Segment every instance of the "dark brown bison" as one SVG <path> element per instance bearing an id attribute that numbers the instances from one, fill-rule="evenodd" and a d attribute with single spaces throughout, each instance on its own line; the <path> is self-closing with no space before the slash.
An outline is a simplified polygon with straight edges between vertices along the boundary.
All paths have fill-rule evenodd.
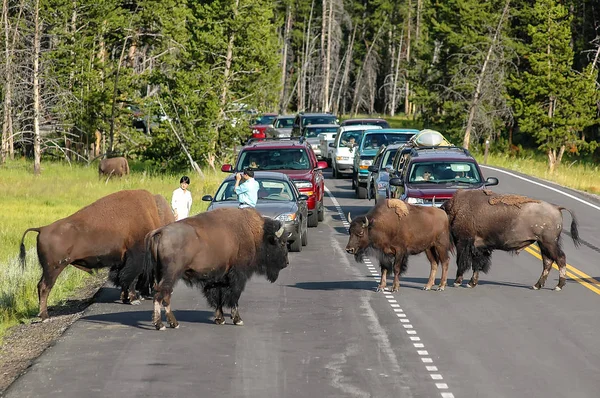
<path id="1" fill-rule="evenodd" d="M 125 190 L 108 195 L 85 207 L 68 217 L 58 220 L 47 226 L 27 229 L 23 235 L 20 247 L 20 263 L 25 264 L 25 247 L 23 242 L 26 234 L 30 231 L 38 231 L 37 244 L 38 258 L 43 270 L 42 276 L 38 284 L 40 310 L 39 315 L 43 320 L 48 320 L 47 300 L 51 290 L 61 272 L 70 264 L 82 270 L 90 273 L 95 269 L 111 267 L 112 278 L 123 290 L 122 297 L 124 301 L 136 300 L 135 285 L 137 277 L 143 273 L 144 236 L 149 232 L 174 221 L 174 217 L 165 198 L 159 195 L 154 195 L 144 190 Z"/>
<path id="2" fill-rule="evenodd" d="M 146 273 L 154 269 L 156 281 L 154 303 L 153 322 L 157 330 L 165 329 L 161 319 L 161 305 L 165 306 L 167 320 L 171 328 L 178 328 L 178 323 L 171 310 L 171 297 L 174 285 L 181 277 L 187 285 L 200 287 L 209 304 L 215 309 L 215 323 L 224 324 L 223 306 L 231 307 L 231 317 L 235 325 L 243 325 L 238 308 L 239 298 L 249 278 L 255 273 L 263 275 L 271 282 L 275 282 L 281 270 L 288 266 L 287 236 L 283 236 L 284 229 L 280 222 L 269 218 L 264 218 L 253 208 L 240 209 L 234 208 L 225 208 L 199 214 L 179 221 L 151 232 L 146 236 L 146 258 L 145 263 Z"/>
<path id="3" fill-rule="evenodd" d="M 98 167 L 99 179 L 104 175 L 109 176 L 116 176 L 120 177 L 126 175 L 128 175 L 130 170 L 127 159 L 123 157 L 117 157 L 113 158 L 106 158 L 101 160 Z"/>
<path id="4" fill-rule="evenodd" d="M 576 218 L 571 210 L 542 201 L 518 195 L 500 195 L 488 190 L 458 190 L 452 199 L 444 203 L 442 207 L 448 214 L 452 236 L 457 250 L 457 275 L 454 285 L 459 286 L 462 282 L 464 272 L 470 268 L 474 271 L 468 286 L 473 287 L 477 285 L 480 271 L 487 273 L 491 265 L 491 255 L 494 249 L 517 253 L 533 243 L 537 243 L 541 252 L 543 263 L 543 272 L 533 288 L 537 290 L 544 286 L 553 262 L 559 266 L 559 282 L 554 290 L 562 290 L 566 281 L 566 257 L 561 248 L 560 239 L 563 226 L 562 210 L 566 210 L 572 215 L 571 236 L 576 246 L 580 244 Z"/>
<path id="5" fill-rule="evenodd" d="M 350 223 L 350 236 L 346 248 L 347 252 L 354 255 L 356 261 L 361 262 L 368 250 L 373 250 L 378 258 L 382 273 L 382 278 L 377 290 L 384 291 L 387 283 L 387 272 L 393 268 L 395 274 L 391 291 L 395 292 L 399 290 L 399 278 L 407 269 L 409 256 L 420 253 L 425 252 L 431 266 L 429 279 L 423 290 L 429 290 L 434 285 L 438 264 L 442 264 L 442 274 L 438 290 L 444 291 L 446 285 L 449 260 L 449 254 L 452 250 L 452 244 L 449 233 L 448 219 L 445 212 L 435 207 L 412 206 L 397 199 L 389 199 L 379 203 L 364 216 L 360 216 L 353 220 L 348 216 Z"/>

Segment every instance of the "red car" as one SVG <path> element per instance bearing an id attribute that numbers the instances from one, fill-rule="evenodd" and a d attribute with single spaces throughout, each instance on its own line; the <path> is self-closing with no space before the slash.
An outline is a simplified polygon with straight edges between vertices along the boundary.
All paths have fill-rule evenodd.
<path id="1" fill-rule="evenodd" d="M 325 192 L 324 181 L 322 170 L 328 167 L 325 161 L 318 161 L 311 147 L 307 142 L 298 140 L 267 140 L 252 143 L 242 148 L 238 155 L 235 166 L 228 164 L 221 166 L 221 171 L 233 173 L 241 171 L 248 167 L 258 170 L 267 171 L 277 171 L 287 174 L 301 193 L 308 196 L 307 204 L 308 210 L 308 227 L 316 227 L 324 218 L 324 210 L 323 201 Z"/>
<path id="2" fill-rule="evenodd" d="M 273 123 L 275 119 L 278 115 L 277 113 L 266 113 L 256 119 L 252 125 L 250 126 L 251 134 L 250 138 L 259 139 L 264 139 L 266 136 L 266 131 L 268 127 L 273 127 Z"/>

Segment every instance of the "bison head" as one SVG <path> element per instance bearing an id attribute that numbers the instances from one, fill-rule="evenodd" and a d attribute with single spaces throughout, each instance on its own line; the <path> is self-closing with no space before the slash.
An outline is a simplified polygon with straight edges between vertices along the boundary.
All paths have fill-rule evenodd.
<path id="1" fill-rule="evenodd" d="M 361 216 L 351 221 L 350 215 L 349 213 L 348 218 L 351 222 L 349 230 L 350 237 L 346 248 L 346 252 L 354 255 L 356 261 L 358 262 L 362 261 L 366 250 L 369 246 L 369 219 L 365 216 Z"/>
<path id="2" fill-rule="evenodd" d="M 262 254 L 258 264 L 258 272 L 263 275 L 266 275 L 267 279 L 272 283 L 276 281 L 280 271 L 289 265 L 287 243 L 288 234 L 285 233 L 283 226 L 279 221 L 268 218 L 264 218 L 264 232 L 262 246 L 261 250 Z"/>

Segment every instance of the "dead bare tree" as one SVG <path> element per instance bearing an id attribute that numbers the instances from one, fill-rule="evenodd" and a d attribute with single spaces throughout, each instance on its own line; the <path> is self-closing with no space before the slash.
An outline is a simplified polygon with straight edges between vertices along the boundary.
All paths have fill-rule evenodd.
<path id="1" fill-rule="evenodd" d="M 35 0 L 34 9 L 34 42 L 33 65 L 33 102 L 34 146 L 34 174 L 37 175 L 41 174 L 41 150 L 40 121 L 40 106 L 39 63 L 41 48 L 40 42 L 41 40 L 41 29 L 42 29 L 39 18 L 39 0 Z"/>
<path id="2" fill-rule="evenodd" d="M 293 22 L 291 6 L 287 4 L 286 15 L 286 20 L 283 37 L 282 44 L 283 48 L 282 61 L 281 84 L 280 98 L 279 103 L 279 112 L 284 113 L 287 108 L 287 104 L 285 100 L 287 95 L 287 67 L 289 42 L 290 38 L 290 34 Z"/>
<path id="3" fill-rule="evenodd" d="M 471 135 L 471 131 L 476 110 L 479 101 L 487 67 L 501 31 L 505 18 L 508 13 L 510 2 L 510 0 L 507 0 L 502 14 L 491 42 L 485 59 L 478 77 L 476 89 L 469 107 L 469 113 L 463 141 L 463 147 L 467 149 L 469 148 Z"/>

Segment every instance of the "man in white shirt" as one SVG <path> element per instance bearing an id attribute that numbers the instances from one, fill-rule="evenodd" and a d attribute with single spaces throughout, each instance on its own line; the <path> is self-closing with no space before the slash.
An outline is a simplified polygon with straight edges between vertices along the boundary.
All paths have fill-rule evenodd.
<path id="1" fill-rule="evenodd" d="M 192 199 L 191 192 L 187 189 L 190 183 L 190 180 L 188 176 L 183 176 L 180 180 L 180 187 L 173 191 L 172 200 L 171 204 L 174 216 L 177 221 L 188 217 L 190 212 L 192 203 Z"/>
<path id="2" fill-rule="evenodd" d="M 255 207 L 257 202 L 258 196 L 258 191 L 260 187 L 258 182 L 254 178 L 254 172 L 251 168 L 247 168 L 241 173 L 237 173 L 235 177 L 236 181 L 234 189 L 238 197 L 239 204 L 239 208 L 251 207 Z M 243 179 L 243 182 L 240 181 Z"/>

